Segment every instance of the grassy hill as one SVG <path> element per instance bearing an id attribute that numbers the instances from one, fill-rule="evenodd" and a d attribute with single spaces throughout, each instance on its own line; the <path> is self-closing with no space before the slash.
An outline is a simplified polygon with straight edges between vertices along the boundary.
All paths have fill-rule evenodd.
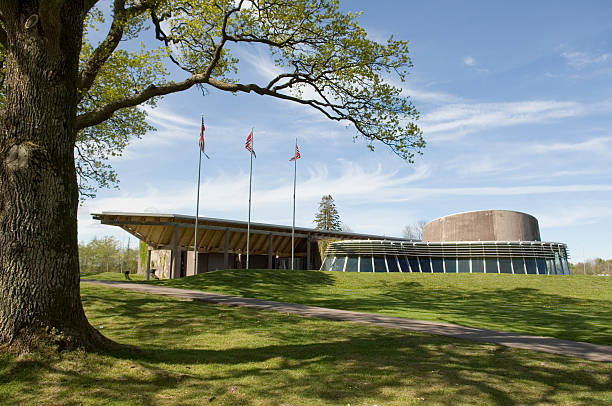
<path id="1" fill-rule="evenodd" d="M 180 279 L 149 282 L 166 286 L 223 293 L 240 296 L 383 314 L 411 318 L 446 322 L 463 325 L 548 336 L 571 340 L 612 345 L 612 278 L 579 275 L 563 276 L 488 274 L 343 273 L 337 272 L 263 270 L 226 270 Z"/>
<path id="2" fill-rule="evenodd" d="M 610 405 L 612 365 L 529 351 L 349 323 L 325 321 L 284 314 L 174 299 L 85 284 L 80 289 L 89 321 L 110 338 L 123 343 L 138 345 L 141 350 L 96 354 L 47 351 L 22 355 L 0 352 L 0 405 L 326 405 L 547 405 Z"/>

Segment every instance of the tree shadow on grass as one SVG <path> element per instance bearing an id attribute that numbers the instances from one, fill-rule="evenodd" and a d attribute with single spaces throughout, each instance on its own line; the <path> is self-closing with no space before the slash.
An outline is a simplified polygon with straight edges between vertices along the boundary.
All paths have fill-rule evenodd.
<path id="1" fill-rule="evenodd" d="M 124 351 L 98 354 L 71 353 L 49 358 L 19 359 L 0 357 L 0 386 L 14 385 L 10 398 L 1 398 L 7 404 L 23 404 L 41 402 L 51 404 L 299 404 L 402 404 L 418 402 L 447 405 L 466 404 L 607 404 L 612 394 L 612 366 L 552 355 L 373 327 L 358 324 L 323 321 L 276 313 L 165 298 L 85 285 L 83 297 L 89 319 L 113 340 L 140 346 L 141 352 Z"/>

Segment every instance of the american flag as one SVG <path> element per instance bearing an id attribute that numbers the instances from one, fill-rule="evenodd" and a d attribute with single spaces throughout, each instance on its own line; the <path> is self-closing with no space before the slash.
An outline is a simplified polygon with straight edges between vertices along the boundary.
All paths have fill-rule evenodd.
<path id="1" fill-rule="evenodd" d="M 246 139 L 245 148 L 246 149 L 254 156 L 256 157 L 256 154 L 253 148 L 253 129 L 249 134 Z"/>
<path id="2" fill-rule="evenodd" d="M 296 149 L 295 154 L 290 160 L 290 161 L 294 161 L 301 158 L 301 157 L 298 146 L 297 145 L 296 143 Z"/>

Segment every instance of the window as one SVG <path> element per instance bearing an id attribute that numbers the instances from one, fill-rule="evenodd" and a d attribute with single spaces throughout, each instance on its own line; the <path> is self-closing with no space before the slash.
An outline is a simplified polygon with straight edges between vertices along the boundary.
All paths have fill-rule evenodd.
<path id="1" fill-rule="evenodd" d="M 422 272 L 426 272 L 430 273 L 432 272 L 430 262 L 430 258 L 428 257 L 419 257 L 419 261 L 421 268 Z"/>
<path id="2" fill-rule="evenodd" d="M 456 258 L 446 258 L 444 259 L 445 263 L 446 273 L 455 273 L 457 272 L 456 265 Z"/>
<path id="3" fill-rule="evenodd" d="M 359 257 L 357 256 L 348 256 L 346 265 L 345 270 L 347 272 L 357 272 L 358 270 L 358 263 Z"/>
<path id="4" fill-rule="evenodd" d="M 393 255 L 394 256 L 386 256 L 387 264 L 387 265 L 389 272 L 399 272 L 399 270 L 397 262 L 397 257 Z"/>
<path id="5" fill-rule="evenodd" d="M 459 264 L 458 271 L 458 272 L 463 273 L 469 273 L 470 271 L 470 261 L 471 260 L 462 258 L 458 260 L 458 266 Z"/>
<path id="6" fill-rule="evenodd" d="M 385 258 L 376 256 L 374 259 L 375 272 L 387 272 L 387 269 L 385 263 Z"/>
<path id="7" fill-rule="evenodd" d="M 327 256 L 325 259 L 323 264 L 321 268 L 323 271 L 327 271 L 331 270 L 331 266 L 334 258 L 336 258 L 333 256 Z"/>
<path id="8" fill-rule="evenodd" d="M 507 273 L 511 274 L 512 272 L 512 267 L 510 258 L 500 258 L 499 261 L 500 273 Z"/>
<path id="9" fill-rule="evenodd" d="M 483 259 L 481 258 L 473 258 L 471 259 L 472 263 L 472 273 L 483 273 L 484 271 L 484 266 Z"/>
<path id="10" fill-rule="evenodd" d="M 524 259 L 528 275 L 529 274 L 537 274 L 537 267 L 536 263 L 535 258 L 526 258 Z"/>
<path id="11" fill-rule="evenodd" d="M 539 274 L 547 274 L 546 261 L 544 258 L 536 258 L 536 262 Z"/>
<path id="12" fill-rule="evenodd" d="M 546 260 L 547 266 L 547 271 L 549 275 L 555 275 L 556 273 L 555 267 L 553 259 L 548 259 Z"/>
<path id="13" fill-rule="evenodd" d="M 410 267 L 412 272 L 420 272 L 419 265 L 416 257 L 409 257 L 409 261 Z"/>
<path id="14" fill-rule="evenodd" d="M 512 266 L 515 274 L 525 274 L 524 262 L 522 258 L 513 257 L 511 260 L 512 262 Z"/>
<path id="15" fill-rule="evenodd" d="M 558 253 L 556 251 L 554 254 L 554 261 L 556 273 L 557 274 L 561 275 L 564 274 L 564 273 L 560 259 L 560 257 Z"/>
<path id="16" fill-rule="evenodd" d="M 432 263 L 433 271 L 434 272 L 439 273 L 443 273 L 444 271 L 443 259 L 439 258 L 432 258 L 431 263 Z"/>
<path id="17" fill-rule="evenodd" d="M 405 256 L 400 256 L 398 257 L 402 273 L 403 272 L 410 272 L 410 270 L 408 262 Z"/>
<path id="18" fill-rule="evenodd" d="M 486 258 L 485 261 L 486 273 L 499 273 L 497 259 L 495 258 Z"/>
<path id="19" fill-rule="evenodd" d="M 333 263 L 332 267 L 332 271 L 343 271 L 345 261 L 346 257 L 342 256 L 343 257 L 336 257 L 336 261 Z"/>
<path id="20" fill-rule="evenodd" d="M 361 256 L 360 259 L 360 272 L 373 272 L 372 265 L 372 257 L 368 255 L 369 256 Z"/>

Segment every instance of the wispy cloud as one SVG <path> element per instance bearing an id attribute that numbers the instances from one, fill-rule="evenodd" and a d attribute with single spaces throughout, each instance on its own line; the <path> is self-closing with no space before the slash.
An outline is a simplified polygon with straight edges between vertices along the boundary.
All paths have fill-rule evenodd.
<path id="1" fill-rule="evenodd" d="M 612 208 L 601 206 L 592 206 L 587 203 L 577 207 L 569 207 L 553 211 L 547 210 L 546 212 L 536 213 L 539 223 L 543 227 L 565 227 L 570 226 L 592 224 L 600 222 L 604 219 L 612 217 Z"/>
<path id="2" fill-rule="evenodd" d="M 394 86 L 402 88 L 402 95 L 409 97 L 417 101 L 422 102 L 436 104 L 459 103 L 465 100 L 457 96 L 453 95 L 449 93 L 438 91 L 432 91 L 424 89 L 420 89 L 413 87 L 405 85 L 394 84 Z"/>
<path id="3" fill-rule="evenodd" d="M 472 67 L 477 65 L 476 60 L 471 56 L 465 56 L 463 59 L 463 63 L 466 65 Z"/>
<path id="4" fill-rule="evenodd" d="M 468 55 L 463 58 L 463 63 L 470 68 L 475 71 L 481 73 L 487 73 L 488 69 L 481 67 L 477 61 L 474 57 Z"/>
<path id="5" fill-rule="evenodd" d="M 612 157 L 612 136 L 602 137 L 592 138 L 584 141 L 559 143 L 531 145 L 527 150 L 536 153 L 544 153 L 564 151 L 571 152 L 589 152 L 598 154 L 602 154 Z"/>
<path id="6" fill-rule="evenodd" d="M 608 62 L 612 62 L 612 54 L 608 53 L 592 53 L 577 51 L 566 51 L 561 53 L 561 55 L 566 61 L 568 65 L 576 69 L 583 69 L 592 65 L 597 65 L 602 64 Z"/>
<path id="7" fill-rule="evenodd" d="M 478 155 L 478 159 L 467 159 L 463 156 L 448 163 L 447 169 L 448 169 L 465 176 L 488 176 L 511 172 L 522 172 L 527 165 L 526 163 L 519 163 L 515 156 L 499 156 L 499 154 L 493 154 L 489 155 L 482 151 Z"/>
<path id="8" fill-rule="evenodd" d="M 561 119 L 583 115 L 592 110 L 592 106 L 588 106 L 580 103 L 568 101 L 540 100 L 529 101 L 498 103 L 452 104 L 444 106 L 423 116 L 421 126 L 428 139 L 450 139 L 462 136 L 470 132 L 481 131 L 486 129 Z"/>

